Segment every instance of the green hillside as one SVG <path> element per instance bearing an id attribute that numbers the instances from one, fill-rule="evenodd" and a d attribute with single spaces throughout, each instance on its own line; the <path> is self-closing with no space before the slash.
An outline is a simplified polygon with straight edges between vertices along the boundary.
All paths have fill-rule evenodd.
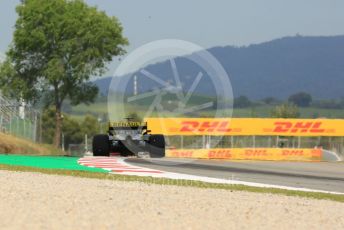
<path id="1" fill-rule="evenodd" d="M 74 118 L 79 120 L 83 119 L 84 115 L 89 114 L 99 117 L 104 117 L 107 113 L 107 103 L 103 102 L 92 104 L 87 106 L 85 105 L 80 105 L 72 108 L 69 114 Z M 344 109 L 326 109 L 311 107 L 307 108 L 299 108 L 300 116 L 302 118 L 317 118 L 321 117 L 332 118 L 339 118 L 344 119 Z M 237 108 L 233 109 L 233 117 L 270 117 L 274 106 L 263 105 L 259 106 L 254 106 L 246 108 Z M 124 107 L 128 113 L 137 113 L 141 117 L 143 117 L 146 111 L 147 107 L 146 105 L 137 105 L 129 104 Z M 193 114 L 188 114 L 184 116 L 200 116 L 202 117 L 211 116 L 215 115 L 213 110 L 203 110 L 202 112 Z M 177 115 L 172 111 L 164 111 L 164 116 L 183 116 L 181 115 Z M 157 112 L 153 112 L 151 116 L 158 116 Z"/>

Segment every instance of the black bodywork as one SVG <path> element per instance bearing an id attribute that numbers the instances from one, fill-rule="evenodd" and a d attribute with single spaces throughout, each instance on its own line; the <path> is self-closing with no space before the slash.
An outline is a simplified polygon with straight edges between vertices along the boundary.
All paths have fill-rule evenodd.
<path id="1" fill-rule="evenodd" d="M 148 153 L 150 157 L 165 157 L 165 139 L 162 134 L 158 134 L 152 135 L 148 129 L 148 126 L 146 122 L 139 122 L 127 121 L 125 122 L 110 122 L 108 132 L 107 134 L 101 134 L 94 136 L 92 145 L 93 151 L 94 156 L 110 156 L 111 153 L 118 153 L 123 156 L 129 156 L 133 155 L 137 156 L 141 153 Z"/>

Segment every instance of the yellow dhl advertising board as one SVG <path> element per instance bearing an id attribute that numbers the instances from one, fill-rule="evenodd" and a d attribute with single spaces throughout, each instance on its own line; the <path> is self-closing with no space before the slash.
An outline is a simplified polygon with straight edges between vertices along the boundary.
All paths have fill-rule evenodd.
<path id="1" fill-rule="evenodd" d="M 336 119 L 275 119 L 253 118 L 174 118 L 147 118 L 148 127 L 152 132 L 153 134 L 176 135 L 220 135 L 243 136 L 245 135 L 276 136 L 344 136 L 344 120 Z"/>
<path id="2" fill-rule="evenodd" d="M 166 157 L 177 158 L 185 158 L 208 159 L 217 159 L 240 160 L 260 160 L 283 161 L 318 161 L 322 160 L 322 149 L 289 149 L 267 148 L 234 148 L 232 149 L 184 149 L 166 150 Z"/>

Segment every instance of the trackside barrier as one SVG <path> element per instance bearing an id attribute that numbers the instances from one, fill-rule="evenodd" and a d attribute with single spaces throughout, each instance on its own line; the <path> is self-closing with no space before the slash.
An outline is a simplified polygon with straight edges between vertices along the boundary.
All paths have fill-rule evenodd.
<path id="1" fill-rule="evenodd" d="M 254 118 L 147 118 L 144 120 L 148 122 L 148 127 L 154 135 L 161 133 L 167 136 L 179 135 L 190 136 L 204 135 L 223 136 L 285 136 L 308 137 L 317 137 L 321 136 L 336 137 L 344 137 L 344 119 L 276 119 Z"/>
<path id="2" fill-rule="evenodd" d="M 177 158 L 185 158 L 208 159 L 218 159 L 241 160 L 259 160 L 282 161 L 322 161 L 322 149 L 303 149 L 269 148 L 234 148 L 232 149 L 184 149 L 166 150 L 166 157 Z"/>

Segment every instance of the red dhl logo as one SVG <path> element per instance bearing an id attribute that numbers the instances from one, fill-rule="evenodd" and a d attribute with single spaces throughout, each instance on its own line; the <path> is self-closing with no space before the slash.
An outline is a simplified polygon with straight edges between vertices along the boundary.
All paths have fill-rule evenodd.
<path id="1" fill-rule="evenodd" d="M 299 150 L 295 149 L 296 150 L 282 150 L 282 155 L 287 156 L 300 156 L 304 155 L 304 151 L 303 150 Z"/>
<path id="2" fill-rule="evenodd" d="M 171 155 L 174 157 L 184 157 L 182 158 L 192 157 L 193 155 L 193 151 L 172 151 Z"/>
<path id="3" fill-rule="evenodd" d="M 248 149 L 246 150 L 245 151 L 245 156 L 253 156 L 257 157 L 262 156 L 267 156 L 268 154 L 267 155 L 267 150 L 265 149 Z"/>
<path id="4" fill-rule="evenodd" d="M 183 132 L 230 132 L 231 130 L 229 127 L 229 122 L 227 121 L 215 121 L 211 122 L 205 121 L 207 122 L 189 121 L 184 121 L 182 122 L 181 123 L 181 127 L 180 131 Z"/>
<path id="5" fill-rule="evenodd" d="M 208 158 L 221 158 L 225 159 L 230 158 L 232 157 L 231 150 L 229 149 L 225 149 L 221 150 L 209 150 L 208 154 Z"/>
<path id="6" fill-rule="evenodd" d="M 295 122 L 297 123 L 289 122 L 276 122 L 274 123 L 275 127 L 273 131 L 273 132 L 278 133 L 321 133 L 325 132 L 325 129 L 321 129 L 322 122 Z"/>

